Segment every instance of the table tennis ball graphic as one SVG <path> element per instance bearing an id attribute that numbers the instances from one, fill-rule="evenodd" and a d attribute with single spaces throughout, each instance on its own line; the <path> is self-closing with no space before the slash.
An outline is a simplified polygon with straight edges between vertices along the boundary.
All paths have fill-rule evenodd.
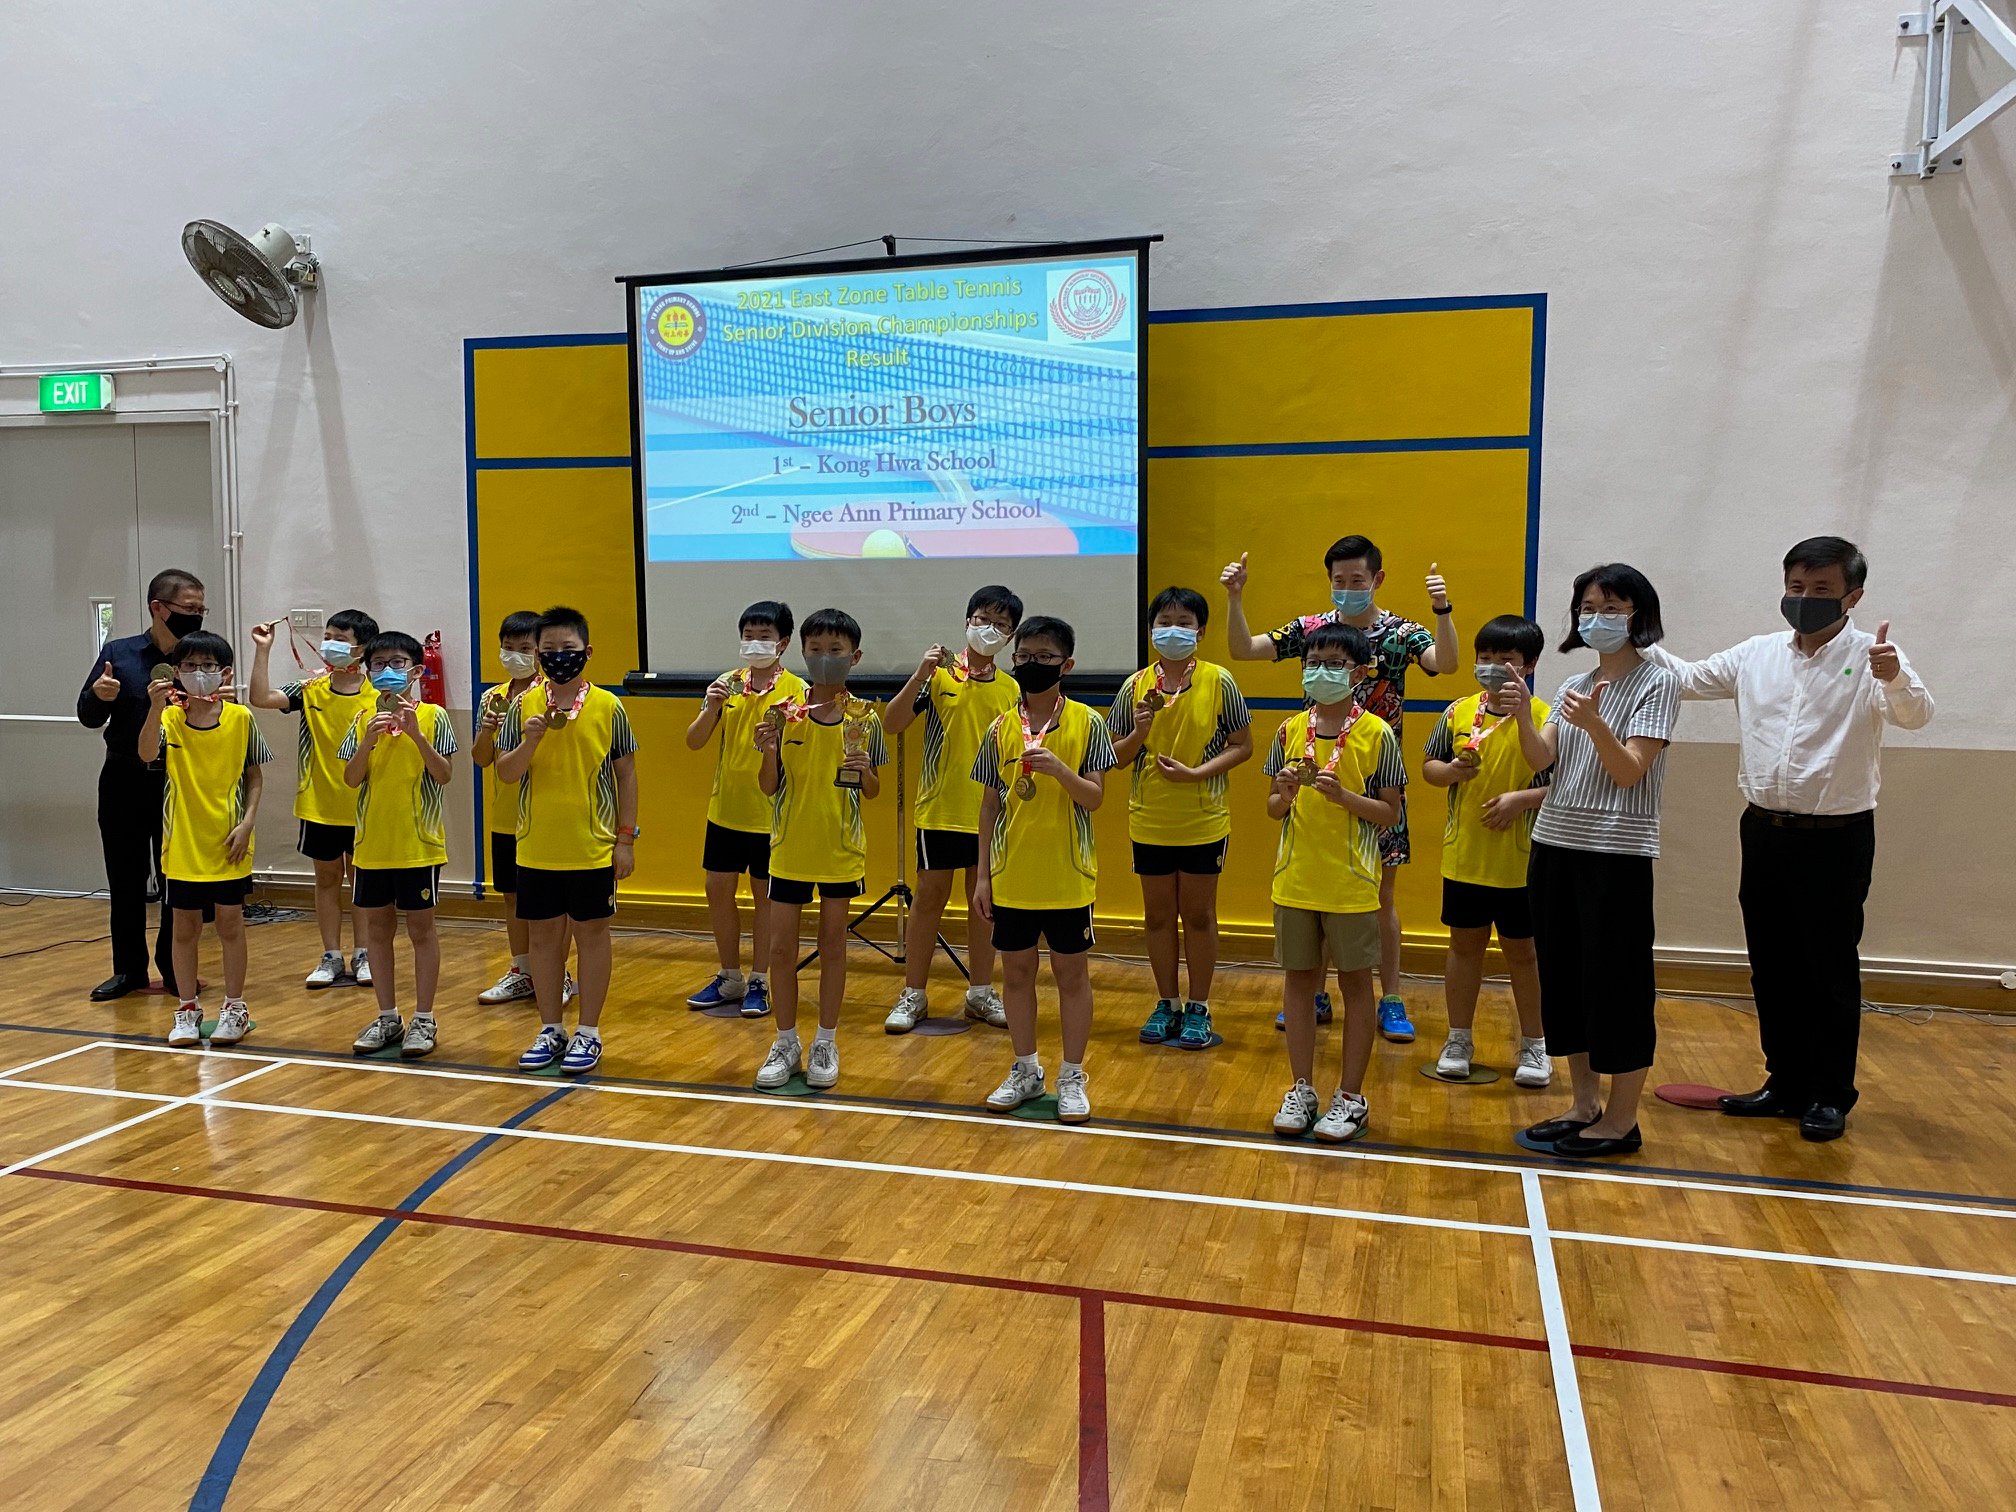
<path id="1" fill-rule="evenodd" d="M 902 536 L 894 530 L 883 528 L 871 532 L 862 543 L 861 552 L 862 558 L 904 558 L 909 554 Z"/>

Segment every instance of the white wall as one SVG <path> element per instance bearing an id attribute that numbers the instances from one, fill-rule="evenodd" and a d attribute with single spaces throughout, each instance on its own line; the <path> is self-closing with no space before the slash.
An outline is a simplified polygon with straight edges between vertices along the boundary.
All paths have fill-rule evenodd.
<path id="1" fill-rule="evenodd" d="M 2008 503 L 2016 462 L 2011 376 L 2016 364 L 2016 117 L 1976 144 L 1961 182 L 1893 185 L 1882 163 L 1912 133 L 1920 55 L 1890 36 L 1901 0 L 1754 0 L 1668 5 L 1141 3 L 558 5 L 542 0 L 420 6 L 365 0 L 254 24 L 244 4 L 12 1 L 0 9 L 0 88 L 11 130 L 0 164 L 0 361 L 54 362 L 226 348 L 240 357 L 249 612 L 360 601 L 413 630 L 466 626 L 460 344 L 463 335 L 619 328 L 613 274 L 762 257 L 880 234 L 1068 237 L 1159 229 L 1158 307 L 1545 289 L 1551 296 L 1542 601 L 1554 617 L 1572 571 L 1604 556 L 1636 561 L 1665 589 L 1675 647 L 1697 652 L 1775 623 L 1776 557 L 1797 536 L 1834 529 L 1860 539 L 1875 561 L 1870 600 L 1946 699 L 1923 744 L 2016 749 L 2016 700 L 1960 694 L 2006 684 L 1997 632 L 2016 595 Z M 176 248 L 180 224 L 202 214 L 250 229 L 269 217 L 312 232 L 329 280 L 313 318 L 280 335 L 247 326 L 199 287 Z M 1732 725 L 1690 713 L 1682 734 L 1727 739 Z"/>

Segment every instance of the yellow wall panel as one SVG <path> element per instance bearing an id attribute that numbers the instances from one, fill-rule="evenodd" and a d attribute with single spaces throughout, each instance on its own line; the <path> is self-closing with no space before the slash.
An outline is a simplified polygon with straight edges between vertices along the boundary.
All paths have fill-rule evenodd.
<path id="1" fill-rule="evenodd" d="M 1521 308 L 1163 323 L 1150 326 L 1149 445 L 1158 447 L 1386 439 L 1525 435 L 1530 427 L 1532 310 Z"/>
<path id="2" fill-rule="evenodd" d="M 479 458 L 628 456 L 631 444 L 626 346 L 620 345 L 478 348 L 473 355 L 476 396 L 476 453 Z"/>
<path id="3" fill-rule="evenodd" d="M 495 628 L 504 615 L 519 609 L 538 611 L 560 602 L 581 610 L 590 622 L 597 681 L 616 684 L 638 665 L 633 501 L 629 468 L 544 468 L 477 472 L 477 622 L 481 632 L 475 651 L 482 679 L 495 682 L 505 675 L 497 659 Z"/>

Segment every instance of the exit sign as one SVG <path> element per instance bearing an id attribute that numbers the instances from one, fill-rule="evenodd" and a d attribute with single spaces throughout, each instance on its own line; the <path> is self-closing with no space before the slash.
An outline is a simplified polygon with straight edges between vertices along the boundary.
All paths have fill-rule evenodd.
<path id="1" fill-rule="evenodd" d="M 40 411 L 45 412 L 105 411 L 114 408 L 114 386 L 112 374 L 44 374 L 40 379 Z"/>

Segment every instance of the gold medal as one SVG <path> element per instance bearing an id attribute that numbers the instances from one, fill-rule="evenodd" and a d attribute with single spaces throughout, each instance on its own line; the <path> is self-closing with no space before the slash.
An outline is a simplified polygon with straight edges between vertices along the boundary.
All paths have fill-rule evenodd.
<path id="1" fill-rule="evenodd" d="M 570 720 L 570 712 L 565 709 L 555 708 L 548 711 L 548 726 L 552 728 L 564 728 Z"/>
<path id="2" fill-rule="evenodd" d="M 1456 764 L 1467 766 L 1478 766 L 1481 762 L 1481 757 L 1473 745 L 1466 744 L 1456 751 L 1454 758 Z"/>
<path id="3" fill-rule="evenodd" d="M 1313 759 L 1305 758 L 1298 758 L 1289 764 L 1291 770 L 1295 772 L 1301 780 L 1306 781 L 1312 778 L 1318 772 L 1318 765 Z"/>
<path id="4" fill-rule="evenodd" d="M 781 736 L 787 723 L 788 717 L 786 710 L 781 704 L 773 704 L 766 712 L 764 716 L 766 722 Z"/>
<path id="5" fill-rule="evenodd" d="M 1141 702 L 1151 711 L 1160 711 L 1166 704 L 1168 700 L 1159 686 L 1150 688 Z"/>
<path id="6" fill-rule="evenodd" d="M 150 681 L 174 681 L 175 675 L 173 667 L 165 663 L 161 663 L 153 666 L 150 671 Z"/>
<path id="7" fill-rule="evenodd" d="M 1019 776 L 1014 785 L 1015 796 L 1022 801 L 1028 801 L 1034 798 L 1036 794 L 1036 784 L 1031 774 L 1025 772 Z"/>
<path id="8" fill-rule="evenodd" d="M 381 693 L 376 702 L 377 712 L 381 714 L 393 714 L 399 711 L 401 702 L 397 694 Z"/>

